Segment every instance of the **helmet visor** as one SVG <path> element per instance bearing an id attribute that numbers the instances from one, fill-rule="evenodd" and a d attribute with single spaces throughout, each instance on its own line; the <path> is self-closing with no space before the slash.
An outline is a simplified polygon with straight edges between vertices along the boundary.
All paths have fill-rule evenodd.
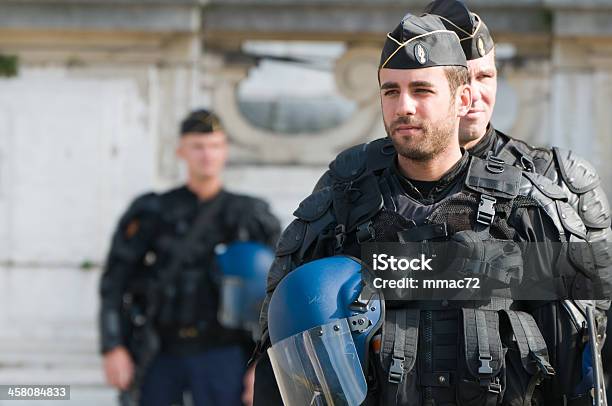
<path id="1" fill-rule="evenodd" d="M 284 403 L 289 406 L 300 405 L 359 405 L 364 401 L 367 391 L 367 385 L 358 354 L 346 319 L 341 319 L 328 324 L 316 327 L 287 338 L 273 345 L 268 351 L 271 362 Z"/>

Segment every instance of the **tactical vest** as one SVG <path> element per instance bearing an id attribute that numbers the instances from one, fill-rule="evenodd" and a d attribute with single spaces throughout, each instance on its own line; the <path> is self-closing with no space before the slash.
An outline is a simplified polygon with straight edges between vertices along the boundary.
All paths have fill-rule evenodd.
<path id="1" fill-rule="evenodd" d="M 569 233 L 572 240 L 585 238 L 584 226 L 573 209 L 567 203 L 565 193 L 548 179 L 534 173 L 526 174 L 498 159 L 472 159 L 463 184 L 459 184 L 447 197 L 432 205 L 423 205 L 402 193 L 396 181 L 385 173 L 394 150 L 389 140 L 383 139 L 344 151 L 330 166 L 329 179 L 332 183 L 306 199 L 294 213 L 301 221 L 293 223 L 291 233 L 299 243 L 286 252 L 302 248 L 297 257 L 304 257 L 313 246 L 324 256 L 333 251 L 359 256 L 358 245 L 368 241 L 416 241 L 448 238 L 454 233 L 471 231 L 483 238 L 512 239 L 515 232 L 506 221 L 510 212 L 518 207 L 534 206 L 544 210 L 556 228 L 561 240 Z M 555 373 L 549 363 L 546 345 L 534 320 L 529 314 L 515 310 L 512 301 L 502 298 L 495 298 L 488 303 L 411 302 L 408 307 L 389 308 L 381 336 L 382 343 L 377 371 L 377 392 L 372 396 L 385 404 L 464 405 L 500 405 L 503 398 L 529 404 L 539 381 Z M 320 246 L 333 245 L 327 252 Z"/>
<path id="2" fill-rule="evenodd" d="M 530 400 L 540 379 L 553 374 L 544 340 L 534 320 L 528 313 L 512 310 L 512 301 L 505 296 L 486 302 L 410 302 L 388 307 L 381 338 L 382 342 L 377 375 L 382 390 L 378 395 L 383 404 L 413 404 L 417 398 L 425 405 L 496 405 L 501 403 L 506 391 L 508 378 L 513 383 L 507 398 Z M 468 168 L 465 183 L 457 183 L 446 197 L 432 205 L 424 205 L 404 194 L 395 176 L 380 176 L 379 181 L 383 197 L 383 208 L 371 221 L 372 241 L 415 241 L 447 239 L 454 233 L 472 232 L 477 238 L 510 240 L 515 236 L 506 221 L 513 207 L 538 204 L 527 196 L 519 197 L 521 174 L 518 169 L 506 166 L 495 160 L 485 161 L 473 158 Z M 523 355 L 518 363 L 522 368 L 508 371 L 505 354 L 510 346 Z M 517 337 L 517 343 L 513 344 L 512 337 Z"/>

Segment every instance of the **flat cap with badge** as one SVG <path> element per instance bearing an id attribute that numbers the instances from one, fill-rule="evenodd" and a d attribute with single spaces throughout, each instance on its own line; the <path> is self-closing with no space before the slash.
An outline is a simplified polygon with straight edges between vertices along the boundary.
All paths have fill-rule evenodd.
<path id="1" fill-rule="evenodd" d="M 471 60 L 481 58 L 490 52 L 494 47 L 494 41 L 486 25 L 476 13 L 470 12 L 466 5 L 461 0 L 436 0 L 427 5 L 423 12 L 438 16 L 446 28 L 453 31 L 458 35 L 467 60 Z"/>

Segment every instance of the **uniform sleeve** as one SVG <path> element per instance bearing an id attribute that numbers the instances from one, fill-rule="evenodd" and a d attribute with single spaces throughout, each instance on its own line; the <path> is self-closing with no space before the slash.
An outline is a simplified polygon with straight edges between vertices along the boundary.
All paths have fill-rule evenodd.
<path id="1" fill-rule="evenodd" d="M 254 206 L 255 227 L 257 231 L 268 245 L 274 247 L 276 244 L 279 238 L 281 230 L 280 222 L 277 218 L 271 211 L 269 205 L 265 202 L 257 199 Z"/>
<path id="2" fill-rule="evenodd" d="M 229 228 L 231 238 L 237 238 L 243 240 L 249 240 L 261 242 L 271 247 L 275 246 L 280 234 L 280 222 L 271 211 L 267 202 L 257 198 L 237 195 L 233 195 L 229 202 L 230 207 L 226 212 L 226 218 L 225 223 Z"/>
<path id="3" fill-rule="evenodd" d="M 100 287 L 101 304 L 99 319 L 101 346 L 101 353 L 106 352 L 117 346 L 125 344 L 123 336 L 121 314 L 122 298 L 129 280 L 137 266 L 142 263 L 143 257 L 150 248 L 156 228 L 159 208 L 157 195 L 149 194 L 136 199 L 121 218 L 112 238 L 110 249 L 101 278 Z"/>

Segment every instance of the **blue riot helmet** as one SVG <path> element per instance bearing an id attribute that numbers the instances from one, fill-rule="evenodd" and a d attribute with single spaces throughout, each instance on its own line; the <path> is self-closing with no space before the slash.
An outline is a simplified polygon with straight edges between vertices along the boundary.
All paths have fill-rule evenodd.
<path id="1" fill-rule="evenodd" d="M 362 282 L 362 275 L 366 276 L 367 268 L 358 260 L 345 256 L 335 256 L 309 262 L 295 269 L 280 282 L 273 293 L 268 310 L 268 324 L 271 347 L 268 351 L 283 401 L 287 406 L 302 405 L 360 405 L 365 399 L 368 390 L 365 375 L 371 338 L 382 325 L 384 310 L 380 294 Z"/>
<path id="2" fill-rule="evenodd" d="M 221 325 L 227 328 L 250 331 L 255 339 L 259 338 L 259 318 L 261 306 L 266 294 L 266 284 L 268 271 L 274 259 L 274 254 L 272 250 L 263 244 L 255 242 L 235 242 L 228 245 L 221 245 L 216 248 L 216 257 L 220 279 L 220 304 L 218 312 L 218 319 Z"/>

